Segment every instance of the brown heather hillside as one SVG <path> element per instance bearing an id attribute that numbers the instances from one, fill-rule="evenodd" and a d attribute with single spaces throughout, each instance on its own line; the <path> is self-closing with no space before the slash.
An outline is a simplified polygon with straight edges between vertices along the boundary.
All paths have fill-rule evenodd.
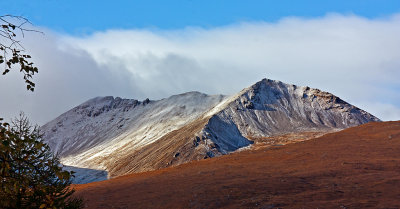
<path id="1" fill-rule="evenodd" d="M 306 141 L 280 146 L 259 147 L 255 150 L 250 150 L 215 158 L 197 161 L 182 165 L 154 171 L 129 175 L 105 181 L 75 186 L 77 193 L 86 199 L 87 208 L 224 208 L 400 208 L 400 121 L 396 122 L 376 122 L 366 124 Z"/>

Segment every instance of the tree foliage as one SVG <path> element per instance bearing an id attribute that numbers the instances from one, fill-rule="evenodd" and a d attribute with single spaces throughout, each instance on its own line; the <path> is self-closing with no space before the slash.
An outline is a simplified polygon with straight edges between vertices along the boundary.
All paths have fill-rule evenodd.
<path id="1" fill-rule="evenodd" d="M 24 36 L 25 32 L 29 31 L 40 32 L 38 31 L 25 28 L 25 25 L 30 23 L 26 18 L 19 16 L 6 15 L 2 15 L 0 18 L 0 65 L 4 65 L 4 69 L 2 73 L 4 75 L 8 73 L 12 70 L 14 66 L 18 66 L 19 70 L 22 74 L 26 84 L 27 90 L 34 91 L 35 84 L 32 80 L 33 75 L 38 72 L 38 68 L 34 66 L 34 63 L 30 61 L 31 57 L 29 54 L 24 53 L 24 48 L 20 42 L 20 38 Z"/>
<path id="2" fill-rule="evenodd" d="M 32 126 L 27 117 L 21 113 L 19 117 L 12 120 L 11 124 L 5 122 L 0 117 L 0 208 L 5 209 L 37 208 L 41 209 L 46 208 L 62 208 L 67 209 L 82 208 L 83 204 L 83 199 L 72 197 L 74 190 L 70 188 L 73 172 L 63 171 L 62 166 L 57 156 L 52 153 L 49 146 L 42 141 L 42 136 L 37 126 Z M 3 75 L 9 73 L 13 68 L 18 66 L 19 70 L 23 75 L 26 85 L 28 91 L 34 91 L 35 84 L 32 80 L 33 75 L 39 71 L 30 60 L 31 55 L 24 53 L 24 48 L 20 42 L 20 37 L 24 37 L 24 33 L 28 31 L 38 31 L 26 29 L 25 25 L 30 23 L 27 19 L 19 16 L 3 15 L 0 18 L 0 66 L 4 65 Z"/>
<path id="3" fill-rule="evenodd" d="M 32 126 L 27 117 L 21 113 L 19 117 L 14 119 L 11 124 L 0 121 L 0 187 L 0 208 L 81 208 L 83 203 L 81 199 L 71 197 L 74 191 L 69 187 L 73 176 L 73 172 L 63 171 L 59 159 L 50 150 L 49 146 L 42 141 L 40 132 L 37 126 Z"/>

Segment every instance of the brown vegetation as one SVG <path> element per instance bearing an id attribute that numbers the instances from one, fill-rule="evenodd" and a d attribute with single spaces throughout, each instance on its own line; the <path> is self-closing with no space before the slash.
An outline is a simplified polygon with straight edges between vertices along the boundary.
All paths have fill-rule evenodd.
<path id="1" fill-rule="evenodd" d="M 155 142 L 141 148 L 133 152 L 127 154 L 119 158 L 117 162 L 112 162 L 113 164 L 107 166 L 110 167 L 109 174 L 111 177 L 115 177 L 123 175 L 127 173 L 135 173 L 160 169 L 175 165 L 186 163 L 195 160 L 203 159 L 206 155 L 206 151 L 205 147 L 197 147 L 193 146 L 193 141 L 194 135 L 202 129 L 207 122 L 208 118 L 201 120 L 197 120 L 177 130 L 172 131 Z"/>
<path id="2" fill-rule="evenodd" d="M 82 185 L 76 185 L 77 193 L 85 198 L 88 208 L 400 208 L 400 146 L 400 122 L 374 122 L 306 141 L 280 146 L 269 146 L 254 150 L 244 151 L 216 158 L 208 159 L 150 172 L 129 175 L 105 181 Z"/>

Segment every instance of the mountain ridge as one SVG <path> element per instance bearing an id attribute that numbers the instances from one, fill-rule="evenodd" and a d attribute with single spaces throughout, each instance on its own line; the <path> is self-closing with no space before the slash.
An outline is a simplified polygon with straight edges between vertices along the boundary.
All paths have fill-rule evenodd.
<path id="1" fill-rule="evenodd" d="M 96 97 L 76 107 L 43 126 L 45 137 L 52 149 L 60 153 L 62 161 L 65 165 L 94 169 L 103 169 L 109 172 L 109 178 L 130 173 L 147 171 L 226 154 L 252 144 L 254 139 L 297 132 L 338 130 L 362 124 L 371 121 L 380 121 L 378 118 L 342 100 L 333 94 L 309 87 L 302 87 L 268 79 L 264 79 L 232 96 L 216 95 L 208 95 L 198 92 L 189 92 L 154 101 L 148 100 L 141 101 L 109 97 Z"/>

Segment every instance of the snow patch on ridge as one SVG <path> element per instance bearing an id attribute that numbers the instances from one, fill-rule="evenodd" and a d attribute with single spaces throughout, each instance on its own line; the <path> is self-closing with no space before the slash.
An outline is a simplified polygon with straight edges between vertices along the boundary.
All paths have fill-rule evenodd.
<path id="1" fill-rule="evenodd" d="M 176 130 L 188 123 L 195 120 L 205 112 L 223 100 L 226 97 L 222 95 L 215 95 L 211 96 L 197 92 L 188 92 L 188 93 L 172 96 L 168 98 L 156 101 L 146 101 L 140 102 L 136 100 L 131 100 L 109 97 L 99 97 L 88 101 L 55 119 L 44 126 L 45 138 L 53 150 L 60 153 L 62 163 L 66 165 L 71 166 L 102 170 L 106 170 L 109 166 L 117 161 L 125 155 L 152 143 L 171 131 Z"/>

